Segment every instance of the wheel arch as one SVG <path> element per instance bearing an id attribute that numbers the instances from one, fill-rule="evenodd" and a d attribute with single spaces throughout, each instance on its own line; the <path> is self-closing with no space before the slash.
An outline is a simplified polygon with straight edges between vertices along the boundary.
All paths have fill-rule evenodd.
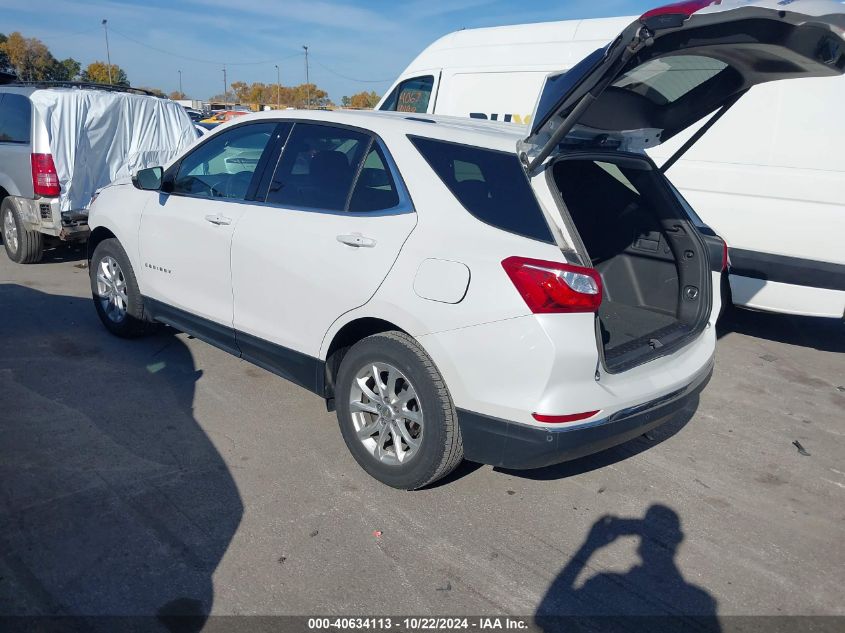
<path id="1" fill-rule="evenodd" d="M 117 239 L 115 234 L 110 230 L 103 226 L 98 226 L 93 230 L 88 239 L 87 244 L 87 259 L 90 264 L 94 251 L 99 244 L 104 240 L 113 238 Z"/>
<path id="2" fill-rule="evenodd" d="M 347 351 L 358 342 L 369 336 L 389 331 L 399 331 L 409 334 L 404 328 L 390 321 L 374 317 L 358 317 L 350 320 L 341 326 L 333 335 L 324 348 L 325 368 L 325 375 L 324 392 L 330 411 L 333 407 L 335 382 L 340 365 Z"/>

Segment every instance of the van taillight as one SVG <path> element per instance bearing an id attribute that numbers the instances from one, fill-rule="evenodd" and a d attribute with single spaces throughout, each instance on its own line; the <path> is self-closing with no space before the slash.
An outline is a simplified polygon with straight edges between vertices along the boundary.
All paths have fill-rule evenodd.
<path id="1" fill-rule="evenodd" d="M 530 309 L 534 313 L 559 313 L 594 312 L 598 310 L 602 300 L 602 284 L 600 275 L 595 269 L 554 262 L 513 256 L 502 261 L 502 266 Z"/>
<path id="2" fill-rule="evenodd" d="M 725 272 L 729 267 L 729 253 L 727 244 L 723 239 L 722 244 L 722 253 L 721 272 Z"/>
<path id="3" fill-rule="evenodd" d="M 32 153 L 31 158 L 32 179 L 34 192 L 35 196 L 55 197 L 60 195 L 60 188 L 59 181 L 54 162 L 51 154 L 38 154 Z"/>

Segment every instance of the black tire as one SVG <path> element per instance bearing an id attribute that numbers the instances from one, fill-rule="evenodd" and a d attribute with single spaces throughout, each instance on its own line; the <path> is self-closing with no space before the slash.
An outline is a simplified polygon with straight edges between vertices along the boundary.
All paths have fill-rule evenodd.
<path id="1" fill-rule="evenodd" d="M 102 241 L 95 248 L 90 264 L 89 273 L 92 295 L 96 311 L 102 323 L 112 334 L 124 338 L 135 338 L 150 332 L 152 324 L 145 318 L 143 299 L 135 275 L 128 257 L 117 239 L 111 238 Z M 108 256 L 117 263 L 121 277 L 125 285 L 127 302 L 125 314 L 121 320 L 116 320 L 109 316 L 102 302 L 98 289 L 98 272 L 103 262 Z"/>
<path id="2" fill-rule="evenodd" d="M 16 205 L 7 197 L 0 206 L 0 224 L 3 228 L 3 242 L 7 255 L 11 261 L 22 264 L 38 263 L 43 257 L 43 235 L 39 232 L 26 229 Z M 11 217 L 16 229 L 17 245 L 14 250 L 7 237 L 5 228 L 7 217 Z"/>
<path id="3" fill-rule="evenodd" d="M 374 478 L 391 487 L 408 490 L 421 488 L 449 474 L 463 460 L 463 446 L 455 408 L 444 380 L 431 359 L 413 338 L 404 333 L 393 331 L 370 336 L 356 343 L 344 356 L 338 372 L 335 393 L 335 403 L 340 429 L 348 448 L 361 467 Z M 424 416 L 420 445 L 416 453 L 407 463 L 391 465 L 382 463 L 367 449 L 357 435 L 349 402 L 355 376 L 359 370 L 374 362 L 392 365 L 408 378 L 415 388 Z"/>

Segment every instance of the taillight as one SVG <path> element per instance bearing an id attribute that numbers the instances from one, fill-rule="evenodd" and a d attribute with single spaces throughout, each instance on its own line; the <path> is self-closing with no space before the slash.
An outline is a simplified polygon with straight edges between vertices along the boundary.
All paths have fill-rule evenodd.
<path id="1" fill-rule="evenodd" d="M 32 179 L 34 192 L 35 196 L 55 197 L 60 195 L 60 186 L 58 177 L 52 155 L 40 153 L 38 154 L 32 153 L 31 158 Z"/>
<path id="2" fill-rule="evenodd" d="M 502 261 L 502 266 L 530 309 L 534 313 L 557 313 L 594 312 L 598 310 L 602 300 L 602 286 L 600 274 L 594 269 L 550 261 L 538 260 L 513 256 Z"/>
<path id="3" fill-rule="evenodd" d="M 657 16 L 672 15 L 690 17 L 695 13 L 714 4 L 720 4 L 722 0 L 689 0 L 678 2 L 659 7 L 648 11 L 641 16 L 639 20 L 644 21 Z"/>
<path id="4" fill-rule="evenodd" d="M 727 243 L 723 239 L 722 246 L 722 253 L 721 272 L 725 272 L 729 267 L 729 254 L 728 247 Z"/>

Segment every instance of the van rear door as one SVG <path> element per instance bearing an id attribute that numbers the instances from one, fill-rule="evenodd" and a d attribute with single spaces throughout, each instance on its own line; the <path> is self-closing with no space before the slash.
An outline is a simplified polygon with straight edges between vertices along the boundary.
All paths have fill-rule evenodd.
<path id="1" fill-rule="evenodd" d="M 569 72 L 548 77 L 535 108 L 530 133 L 518 146 L 522 161 L 533 171 L 561 144 L 637 151 L 660 144 L 722 107 L 729 105 L 756 84 L 782 79 L 833 76 L 845 74 L 845 4 L 832 0 L 755 0 L 693 0 L 649 11 L 629 26 L 612 43 L 587 57 Z"/>

